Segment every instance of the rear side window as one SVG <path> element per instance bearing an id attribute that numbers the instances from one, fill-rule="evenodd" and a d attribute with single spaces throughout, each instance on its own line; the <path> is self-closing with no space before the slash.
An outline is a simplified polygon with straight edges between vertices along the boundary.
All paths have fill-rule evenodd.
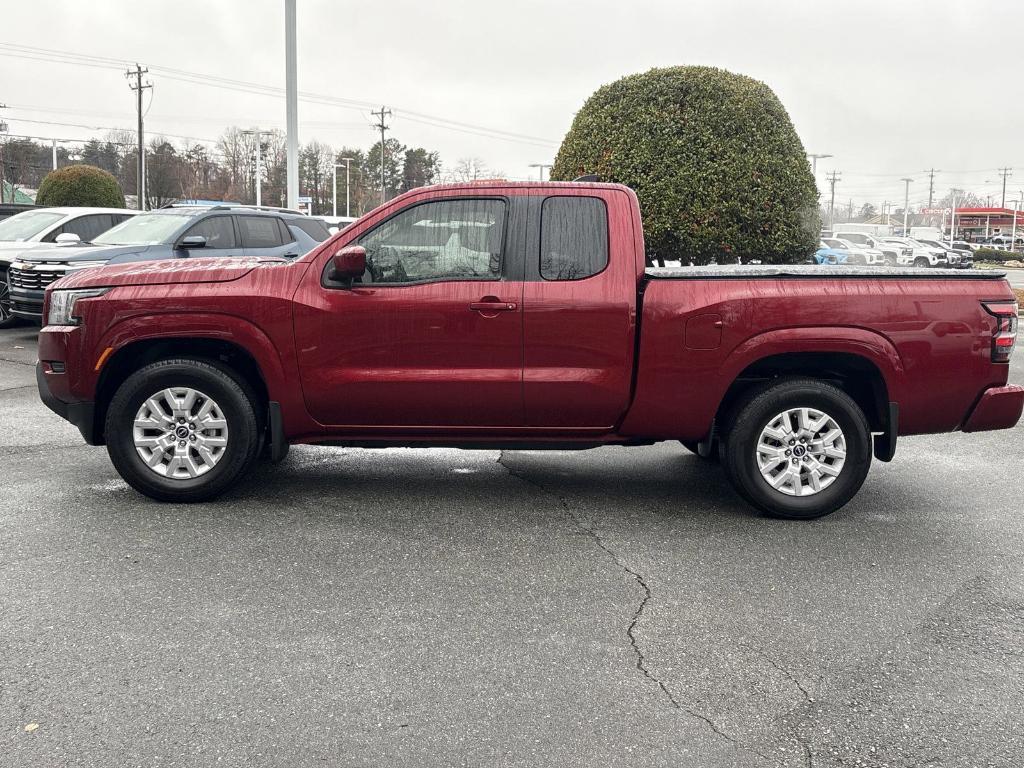
<path id="1" fill-rule="evenodd" d="M 275 248 L 286 244 L 278 224 L 278 218 L 270 216 L 237 216 L 243 247 L 248 248 Z"/>
<path id="2" fill-rule="evenodd" d="M 194 236 L 204 236 L 207 241 L 207 248 L 216 249 L 236 248 L 235 235 L 230 216 L 222 215 L 205 218 L 186 231 L 183 237 Z"/>
<path id="3" fill-rule="evenodd" d="M 318 242 L 322 242 L 330 237 L 330 233 L 325 223 L 318 219 L 296 217 L 287 220 L 287 224 L 303 231 L 313 239 Z"/>
<path id="4" fill-rule="evenodd" d="M 597 274 L 604 270 L 608 263 L 608 233 L 606 207 L 601 199 L 590 197 L 548 197 L 542 205 L 540 267 L 541 276 L 546 280 L 563 281 L 583 279 Z"/>

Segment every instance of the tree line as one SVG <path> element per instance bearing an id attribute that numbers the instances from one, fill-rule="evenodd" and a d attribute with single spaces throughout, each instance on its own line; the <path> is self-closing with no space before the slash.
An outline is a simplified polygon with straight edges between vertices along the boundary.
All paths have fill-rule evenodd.
<path id="1" fill-rule="evenodd" d="M 159 135 L 148 140 L 146 155 L 146 195 L 148 208 L 157 208 L 177 200 L 200 199 L 255 204 L 256 142 L 260 140 L 261 188 L 263 204 L 286 206 L 286 157 L 285 136 L 282 131 L 265 131 L 259 136 L 234 126 L 225 130 L 213 147 L 197 142 L 175 142 Z M 334 171 L 337 163 L 337 209 L 340 216 L 346 212 L 346 163 L 349 169 L 350 210 L 353 216 L 361 215 L 381 203 L 381 155 L 383 151 L 383 196 L 385 201 L 413 188 L 441 182 L 460 182 L 500 175 L 477 158 L 463 158 L 449 168 L 442 167 L 439 153 L 423 147 L 409 147 L 396 138 L 387 138 L 382 145 L 379 140 L 366 149 L 345 146 L 337 148 L 315 140 L 299 147 L 299 195 L 311 197 L 311 214 L 329 216 L 332 212 Z M 129 130 L 117 130 L 87 141 L 78 149 L 69 149 L 64 145 L 57 146 L 57 167 L 83 162 L 106 170 L 116 178 L 127 196 L 137 195 L 137 136 Z M 29 139 L 10 138 L 0 142 L 3 178 L 16 187 L 37 189 L 52 167 L 52 147 Z"/>

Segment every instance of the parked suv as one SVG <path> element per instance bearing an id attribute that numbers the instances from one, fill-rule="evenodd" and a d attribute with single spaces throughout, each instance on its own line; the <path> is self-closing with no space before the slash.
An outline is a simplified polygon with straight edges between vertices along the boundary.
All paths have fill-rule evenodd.
<path id="1" fill-rule="evenodd" d="M 76 207 L 35 208 L 12 215 L 0 221 L 0 329 L 17 323 L 17 318 L 12 315 L 10 298 L 8 292 L 7 272 L 12 261 L 26 251 L 53 246 L 58 238 L 67 239 L 89 240 L 134 215 L 135 211 L 119 209 Z"/>
<path id="2" fill-rule="evenodd" d="M 275 257 L 292 258 L 304 254 L 329 237 L 328 229 L 322 222 L 299 214 L 240 206 L 175 207 L 139 214 L 87 242 L 64 244 L 22 255 L 10 267 L 8 278 L 12 314 L 20 318 L 40 320 L 45 287 L 68 273 L 107 264 L 197 256 L 210 257 Z"/>
<path id="3" fill-rule="evenodd" d="M 864 245 L 860 245 L 839 237 L 826 237 L 822 241 L 826 247 L 845 251 L 848 256 L 845 263 L 852 265 L 865 265 L 869 266 L 884 265 L 885 261 L 885 256 L 882 251 Z"/>
<path id="4" fill-rule="evenodd" d="M 960 247 L 955 243 L 951 246 L 944 241 L 928 239 L 919 239 L 919 242 L 927 246 L 935 248 L 940 248 L 946 251 L 948 264 L 952 267 L 964 269 L 973 267 L 973 253 L 968 247 Z"/>
<path id="5" fill-rule="evenodd" d="M 901 266 L 913 264 L 913 252 L 912 248 L 899 245 L 881 240 L 869 234 L 842 230 L 837 230 L 832 237 L 843 239 L 860 248 L 880 251 L 883 255 L 883 263 L 887 266 Z"/>
<path id="6" fill-rule="evenodd" d="M 947 267 L 949 263 L 946 248 L 928 246 L 912 238 L 904 237 L 886 237 L 885 241 L 906 248 L 910 248 L 912 252 L 912 265 L 916 267 Z"/>

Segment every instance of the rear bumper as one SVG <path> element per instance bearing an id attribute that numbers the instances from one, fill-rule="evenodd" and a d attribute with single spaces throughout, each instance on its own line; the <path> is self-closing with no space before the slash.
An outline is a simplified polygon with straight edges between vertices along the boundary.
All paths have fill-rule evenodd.
<path id="1" fill-rule="evenodd" d="M 36 376 L 37 386 L 41 400 L 50 410 L 76 426 L 88 445 L 102 445 L 102 436 L 97 434 L 95 423 L 95 404 L 91 402 L 66 402 L 58 398 L 51 390 L 48 376 L 61 376 L 65 374 L 46 373 L 43 362 L 36 362 Z"/>
<path id="2" fill-rule="evenodd" d="M 985 391 L 965 421 L 963 428 L 964 433 L 1012 428 L 1017 424 L 1024 412 L 1024 388 L 1012 385 L 1000 387 L 992 387 Z"/>

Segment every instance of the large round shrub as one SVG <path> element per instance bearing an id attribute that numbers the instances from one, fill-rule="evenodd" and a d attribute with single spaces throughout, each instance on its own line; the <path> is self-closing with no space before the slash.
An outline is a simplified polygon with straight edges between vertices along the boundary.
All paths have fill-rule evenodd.
<path id="1" fill-rule="evenodd" d="M 768 263 L 804 263 L 817 246 L 819 227 L 816 185 L 803 147 L 781 102 L 767 85 L 750 78 L 711 67 L 679 66 L 628 76 L 597 90 L 580 109 L 557 154 L 550 178 L 568 181 L 583 174 L 595 174 L 603 181 L 621 182 L 635 190 L 641 204 L 648 255 L 656 260 L 675 259 L 696 264 L 759 260 Z"/>
<path id="2" fill-rule="evenodd" d="M 123 192 L 115 177 L 106 171 L 90 165 L 76 164 L 54 170 L 47 174 L 40 185 L 35 201 L 37 205 L 52 206 L 79 206 L 121 208 L 126 206 Z"/>

